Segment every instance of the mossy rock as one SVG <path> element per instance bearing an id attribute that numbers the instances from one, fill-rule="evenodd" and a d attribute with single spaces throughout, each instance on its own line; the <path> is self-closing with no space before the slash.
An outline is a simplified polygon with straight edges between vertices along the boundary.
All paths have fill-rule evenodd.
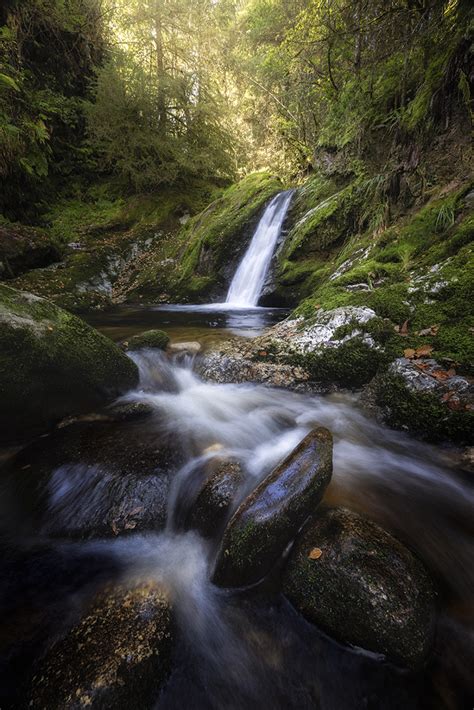
<path id="1" fill-rule="evenodd" d="M 170 340 L 169 336 L 163 331 L 156 329 L 152 330 L 149 330 L 130 338 L 127 342 L 127 350 L 134 351 L 146 348 L 154 348 L 162 350 L 166 350 L 167 347 Z"/>
<path id="2" fill-rule="evenodd" d="M 419 665 L 427 658 L 433 639 L 435 610 L 433 585 L 422 563 L 403 545 L 377 525 L 350 511 L 341 508 L 329 509 L 320 508 L 314 520 L 303 531 L 296 541 L 289 558 L 283 581 L 283 591 L 298 610 L 309 620 L 339 640 L 384 655 L 394 663 L 411 668 Z"/>
<path id="3" fill-rule="evenodd" d="M 241 587 L 256 583 L 267 575 L 282 556 L 286 548 L 309 515 L 315 510 L 323 496 L 332 474 L 332 438 L 330 432 L 322 427 L 310 432 L 286 459 L 274 469 L 240 505 L 227 525 L 217 557 L 213 578 L 214 583 L 223 587 Z"/>
<path id="4" fill-rule="evenodd" d="M 7 441 L 43 431 L 62 418 L 103 406 L 125 391 L 134 387 L 138 381 L 138 368 L 114 343 L 78 318 L 42 298 L 4 286 L 0 287 L 0 440 Z"/>
<path id="5" fill-rule="evenodd" d="M 473 443 L 474 421 L 474 410 L 472 384 L 470 397 L 463 393 L 460 399 L 449 385 L 450 381 L 458 378 L 450 378 L 445 382 L 438 382 L 433 378 L 433 390 L 424 390 L 414 386 L 403 376 L 392 368 L 385 373 L 379 375 L 370 386 L 377 404 L 386 423 L 395 428 L 405 430 L 419 437 L 433 442 L 450 441 L 469 445 Z M 420 372 L 415 375 L 423 378 L 430 377 Z M 443 372 L 442 368 L 437 368 Z"/>
<path id="6" fill-rule="evenodd" d="M 173 640 L 171 609 L 165 593 L 156 583 L 143 583 L 132 588 L 122 587 L 111 588 L 98 597 L 92 607 L 64 638 L 55 643 L 35 668 L 29 707 L 39 710 L 58 710 L 62 708 L 112 708 L 127 710 L 132 707 L 152 708 L 170 672 Z"/>
<path id="7" fill-rule="evenodd" d="M 363 337 L 357 336 L 335 347 L 326 347 L 312 353 L 300 353 L 290 354 L 287 359 L 291 364 L 300 366 L 310 374 L 312 380 L 326 385 L 333 384 L 352 389 L 357 389 L 371 380 L 376 373 L 383 359 L 382 352 L 364 341 Z"/>

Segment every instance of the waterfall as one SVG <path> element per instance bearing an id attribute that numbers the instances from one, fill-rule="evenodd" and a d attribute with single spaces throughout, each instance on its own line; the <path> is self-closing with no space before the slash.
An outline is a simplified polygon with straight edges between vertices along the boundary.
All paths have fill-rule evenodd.
<path id="1" fill-rule="evenodd" d="M 291 190 L 280 193 L 273 198 L 267 207 L 259 223 L 248 248 L 232 280 L 226 299 L 226 304 L 241 307 L 251 307 L 256 306 L 260 297 L 270 264 L 293 194 Z"/>

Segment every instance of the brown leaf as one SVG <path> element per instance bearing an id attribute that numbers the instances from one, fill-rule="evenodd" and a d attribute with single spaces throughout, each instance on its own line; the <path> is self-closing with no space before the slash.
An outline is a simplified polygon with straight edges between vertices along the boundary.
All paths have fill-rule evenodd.
<path id="1" fill-rule="evenodd" d="M 439 370 L 435 370 L 431 372 L 431 374 L 434 378 L 438 380 L 443 381 L 449 378 L 448 372 L 440 369 Z"/>
<path id="2" fill-rule="evenodd" d="M 316 560 L 320 558 L 323 554 L 321 549 L 316 547 L 311 550 L 308 556 L 308 558 L 312 560 Z"/>
<path id="3" fill-rule="evenodd" d="M 413 359 L 415 355 L 415 350 L 412 348 L 408 348 L 404 350 L 404 354 L 405 358 L 409 359 Z"/>
<path id="4" fill-rule="evenodd" d="M 454 368 L 450 368 L 447 372 L 449 377 L 453 377 L 456 376 L 456 370 Z"/>
<path id="5" fill-rule="evenodd" d="M 433 350 L 433 346 L 429 345 L 424 345 L 416 349 L 415 357 L 423 357 L 429 355 L 430 355 Z"/>
<path id="6" fill-rule="evenodd" d="M 463 409 L 463 404 L 457 398 L 453 398 L 448 401 L 447 405 L 450 410 L 457 411 Z"/>
<path id="7" fill-rule="evenodd" d="M 267 352 L 265 351 L 259 351 L 258 355 L 262 357 L 266 357 L 267 356 Z"/>
<path id="8" fill-rule="evenodd" d="M 400 329 L 400 334 L 403 335 L 407 335 L 408 333 L 408 320 L 406 320 L 402 325 Z"/>

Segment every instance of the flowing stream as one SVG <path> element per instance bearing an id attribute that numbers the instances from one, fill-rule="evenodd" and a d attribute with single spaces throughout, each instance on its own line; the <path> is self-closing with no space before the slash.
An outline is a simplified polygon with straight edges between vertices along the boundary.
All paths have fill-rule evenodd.
<path id="1" fill-rule="evenodd" d="M 109 491 L 104 469 L 88 478 L 79 466 L 56 467 L 46 484 L 47 512 L 40 538 L 62 561 L 44 569 L 44 550 L 28 552 L 28 569 L 44 606 L 65 619 L 93 579 L 113 574 L 131 580 L 156 578 L 168 589 L 178 621 L 179 648 L 175 670 L 166 689 L 157 700 L 157 710 L 185 707 L 245 710 L 258 707 L 351 710 L 355 708 L 427 708 L 444 706 L 422 704 L 432 680 L 422 676 L 408 677 L 367 654 L 341 647 L 307 624 L 276 591 L 229 592 L 214 587 L 209 580 L 216 548 L 193 532 L 182 530 L 178 513 L 192 506 L 204 460 L 225 454 L 240 459 L 246 475 L 239 495 L 246 495 L 316 424 L 328 427 L 334 433 L 334 476 L 325 499 L 359 510 L 399 536 L 422 557 L 438 578 L 447 600 L 465 610 L 474 582 L 471 547 L 473 490 L 471 483 L 450 464 L 449 454 L 378 425 L 361 410 L 354 395 L 310 396 L 254 385 L 213 384 L 202 381 L 194 372 L 194 362 L 189 356 L 171 360 L 156 351 L 145 350 L 132 355 L 140 370 L 140 386 L 122 400 L 150 404 L 155 414 L 146 425 L 158 440 L 171 440 L 175 448 L 184 453 L 185 461 L 173 478 L 168 496 L 168 519 L 163 531 L 87 542 L 47 542 L 52 523 L 59 517 L 71 523 L 75 516 L 94 515 L 99 519 L 107 508 Z M 446 601 L 444 615 L 452 638 L 469 638 L 459 614 L 451 615 Z M 25 594 L 31 580 L 22 573 L 15 599 Z M 365 705 L 368 696 L 375 698 L 374 704 Z M 67 578 L 56 591 L 57 579 Z"/>

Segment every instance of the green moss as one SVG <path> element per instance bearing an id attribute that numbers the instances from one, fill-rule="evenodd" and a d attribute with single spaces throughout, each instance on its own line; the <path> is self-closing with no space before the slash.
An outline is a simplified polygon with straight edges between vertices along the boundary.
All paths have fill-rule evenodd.
<path id="1" fill-rule="evenodd" d="M 169 336 L 163 331 L 156 329 L 152 330 L 146 331 L 129 339 L 127 349 L 130 350 L 137 350 L 145 348 L 156 348 L 161 350 L 165 350 L 170 340 Z"/>
<path id="2" fill-rule="evenodd" d="M 432 393 L 424 393 L 412 391 L 408 389 L 402 375 L 386 374 L 377 380 L 375 387 L 376 400 L 386 413 L 386 420 L 393 427 L 407 430 L 432 441 L 448 440 L 463 443 L 471 443 L 474 430 L 474 411 L 452 411 Z"/>
<path id="3" fill-rule="evenodd" d="M 221 270 L 240 255 L 251 236 L 263 208 L 270 198 L 282 189 L 281 181 L 268 173 L 261 172 L 252 174 L 227 189 L 203 211 L 190 220 L 161 245 L 154 261 L 147 266 L 136 285 L 134 292 L 147 295 L 153 292 L 165 292 L 170 300 L 181 301 L 198 301 L 208 297 L 213 288 L 225 289 L 226 283 Z"/>
<path id="4" fill-rule="evenodd" d="M 383 359 L 383 353 L 363 342 L 363 338 L 357 336 L 336 348 L 326 348 L 318 352 L 291 354 L 286 357 L 289 364 L 301 366 L 310 373 L 311 377 L 314 381 L 326 384 L 335 384 L 350 388 L 358 388 L 372 379 L 376 373 Z"/>
<path id="5" fill-rule="evenodd" d="M 136 385 L 138 378 L 137 367 L 114 343 L 91 328 L 80 319 L 42 299 L 0 285 L 0 436 L 7 439 L 21 432 L 40 430 L 64 416 L 85 411 L 105 403 L 124 391 Z"/>

